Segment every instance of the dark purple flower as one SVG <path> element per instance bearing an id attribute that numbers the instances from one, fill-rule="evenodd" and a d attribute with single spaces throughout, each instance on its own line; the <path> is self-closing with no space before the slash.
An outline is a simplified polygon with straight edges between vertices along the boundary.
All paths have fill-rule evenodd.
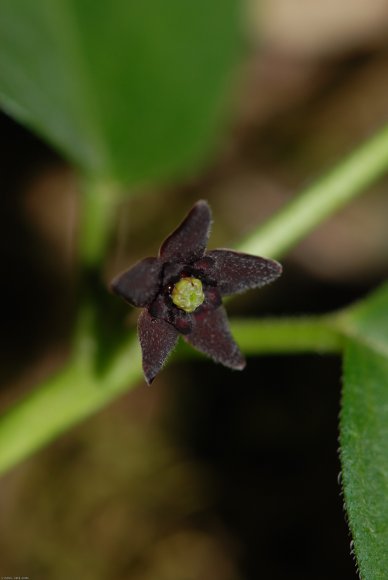
<path id="1" fill-rule="evenodd" d="M 245 367 L 246 362 L 231 334 L 221 297 L 265 285 L 279 277 L 282 270 L 281 265 L 275 261 L 226 249 L 205 251 L 211 227 L 211 211 L 206 201 L 198 201 L 177 229 L 172 232 L 162 244 L 158 257 L 146 258 L 136 263 L 133 267 L 117 276 L 113 281 L 111 287 L 113 291 L 131 305 L 144 308 L 138 320 L 138 331 L 142 352 L 144 373 L 147 383 L 151 383 L 174 347 L 180 334 L 194 347 L 229 368 L 241 370 Z"/>

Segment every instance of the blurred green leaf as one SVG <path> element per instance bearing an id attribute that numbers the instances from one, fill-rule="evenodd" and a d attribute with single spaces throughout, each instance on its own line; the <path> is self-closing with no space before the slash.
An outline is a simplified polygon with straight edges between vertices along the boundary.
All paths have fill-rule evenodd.
<path id="1" fill-rule="evenodd" d="M 131 0 L 0 0 L 0 102 L 5 110 L 43 136 L 87 172 L 97 176 L 131 182 L 168 178 L 191 169 L 201 162 L 214 144 L 239 46 L 239 0 L 153 0 L 146 2 Z"/>
<path id="2" fill-rule="evenodd" d="M 341 433 L 340 438 L 344 493 L 349 522 L 354 542 L 354 548 L 362 578 L 366 580 L 387 578 L 388 562 L 388 383 L 388 362 L 387 358 L 369 348 L 351 341 L 345 351 L 344 368 L 344 385 L 341 420 Z"/>
<path id="3" fill-rule="evenodd" d="M 345 501 L 354 543 L 354 548 L 362 578 L 369 579 L 386 578 L 388 567 L 388 374 L 388 285 L 385 284 L 367 299 L 348 310 L 342 318 L 341 324 L 350 338 L 345 350 L 344 365 L 344 385 L 340 426 L 341 455 Z"/>

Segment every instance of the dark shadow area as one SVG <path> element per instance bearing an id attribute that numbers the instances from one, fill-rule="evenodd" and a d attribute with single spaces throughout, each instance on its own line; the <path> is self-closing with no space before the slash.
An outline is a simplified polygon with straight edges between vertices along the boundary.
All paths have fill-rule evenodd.
<path id="1" fill-rule="evenodd" d="M 1 200 L 0 223 L 0 259 L 2 275 L 0 294 L 2 309 L 0 332 L 1 353 L 0 358 L 0 368 L 1 386 L 5 389 L 6 383 L 42 354 L 51 340 L 61 340 L 66 336 L 71 319 L 70 288 L 68 273 L 57 267 L 58 261 L 55 251 L 25 210 L 25 202 L 29 187 L 46 171 L 64 168 L 65 164 L 60 159 L 47 145 L 2 113 L 0 119 L 0 182 Z"/>

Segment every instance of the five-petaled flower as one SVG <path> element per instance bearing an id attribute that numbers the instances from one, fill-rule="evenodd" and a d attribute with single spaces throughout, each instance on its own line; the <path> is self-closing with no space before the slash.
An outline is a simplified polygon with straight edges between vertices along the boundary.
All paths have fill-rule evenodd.
<path id="1" fill-rule="evenodd" d="M 246 362 L 231 334 L 221 297 L 265 285 L 279 277 L 282 270 L 281 265 L 276 261 L 226 249 L 205 251 L 211 227 L 211 211 L 206 201 L 198 201 L 177 229 L 173 231 L 161 245 L 158 257 L 145 258 L 115 278 L 111 285 L 112 291 L 133 306 L 144 308 L 139 317 L 138 331 L 142 352 L 144 376 L 148 384 L 152 382 L 177 342 L 179 334 L 196 349 L 210 356 L 213 360 L 233 369 L 243 370 Z"/>

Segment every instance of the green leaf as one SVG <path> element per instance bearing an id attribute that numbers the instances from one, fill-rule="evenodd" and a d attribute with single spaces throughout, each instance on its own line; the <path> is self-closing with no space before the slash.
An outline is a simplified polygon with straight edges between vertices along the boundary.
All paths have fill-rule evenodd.
<path id="1" fill-rule="evenodd" d="M 342 473 L 345 501 L 350 526 L 354 542 L 354 549 L 362 579 L 368 580 L 387 579 L 388 563 L 388 362 L 386 357 L 356 342 L 349 342 L 345 353 L 344 366 L 344 387 L 342 404 L 340 441 L 341 447 Z"/>
<path id="2" fill-rule="evenodd" d="M 201 162 L 214 144 L 233 68 L 239 52 L 239 0 L 153 0 L 146 2 L 135 0 L 18 0 L 0 0 L 0 102 L 6 111 L 39 133 L 87 172 L 96 177 L 132 182 L 144 180 L 165 179 L 190 170 Z"/>
<path id="3" fill-rule="evenodd" d="M 344 367 L 344 384 L 340 428 L 341 456 L 345 502 L 354 543 L 354 550 L 362 578 L 371 580 L 387 578 L 388 562 L 388 365 L 388 283 L 384 285 L 369 297 L 346 311 L 338 319 L 342 330 L 350 337 L 345 348 Z"/>

